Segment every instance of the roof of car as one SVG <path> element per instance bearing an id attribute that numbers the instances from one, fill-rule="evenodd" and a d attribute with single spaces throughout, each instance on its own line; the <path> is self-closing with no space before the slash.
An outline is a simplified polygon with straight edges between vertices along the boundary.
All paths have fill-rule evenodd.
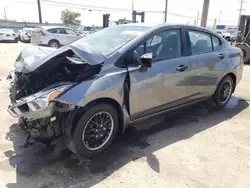
<path id="1" fill-rule="evenodd" d="M 73 29 L 68 27 L 62 26 L 39 26 L 40 28 L 47 29 L 61 28 L 66 28 Z"/>
<path id="2" fill-rule="evenodd" d="M 6 32 L 14 32 L 14 30 L 13 29 L 5 28 L 0 28 L 0 31 L 4 32 L 8 31 Z"/>
<path id="3" fill-rule="evenodd" d="M 208 29 L 203 27 L 190 25 L 184 24 L 171 24 L 167 23 L 157 24 L 139 23 L 129 23 L 131 24 L 126 24 L 118 25 L 116 25 L 120 27 L 127 26 L 139 26 L 152 27 L 150 28 L 155 27 L 167 27 L 165 26 L 174 27 L 174 26 L 181 27 L 186 27 L 195 29 L 199 29 L 208 31 L 212 31 Z"/>

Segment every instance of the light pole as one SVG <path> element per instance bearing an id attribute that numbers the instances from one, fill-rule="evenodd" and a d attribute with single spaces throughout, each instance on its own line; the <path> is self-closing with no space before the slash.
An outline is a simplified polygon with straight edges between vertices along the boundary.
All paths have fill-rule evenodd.
<path id="1" fill-rule="evenodd" d="M 38 10 L 39 19 L 39 23 L 42 23 L 42 19 L 41 6 L 40 0 L 37 0 Z"/>
<path id="2" fill-rule="evenodd" d="M 207 23 L 208 9 L 209 11 L 210 0 L 204 0 L 203 5 L 202 14 L 201 21 L 201 25 L 202 27 L 206 27 Z"/>
<path id="3" fill-rule="evenodd" d="M 7 21 L 7 16 L 6 9 L 9 7 L 4 7 L 5 20 Z"/>
<path id="4" fill-rule="evenodd" d="M 195 8 L 191 8 L 192 10 L 196 10 L 197 12 L 197 16 L 196 25 L 198 25 L 199 21 L 199 9 Z"/>
<path id="5" fill-rule="evenodd" d="M 241 0 L 240 5 L 239 14 L 237 28 L 239 29 L 240 22 L 241 14 L 241 12 L 245 9 L 241 8 L 243 7 L 243 3 L 246 1 L 242 0 Z"/>
<path id="6" fill-rule="evenodd" d="M 222 11 L 220 11 L 218 22 L 218 24 L 220 24 L 221 14 L 222 16 Z"/>
<path id="7" fill-rule="evenodd" d="M 164 22 L 167 22 L 167 14 L 168 4 L 168 0 L 165 0 L 165 9 Z"/>
<path id="8" fill-rule="evenodd" d="M 133 16 L 134 6 L 134 0 L 132 0 L 132 23 L 134 18 Z"/>

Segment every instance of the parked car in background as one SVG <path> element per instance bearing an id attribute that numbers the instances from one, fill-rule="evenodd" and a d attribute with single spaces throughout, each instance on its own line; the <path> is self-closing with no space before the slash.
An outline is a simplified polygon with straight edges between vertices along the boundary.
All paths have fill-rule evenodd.
<path id="1" fill-rule="evenodd" d="M 21 41 L 20 36 L 20 35 L 22 31 L 23 30 L 19 30 L 16 32 L 18 40 Z"/>
<path id="2" fill-rule="evenodd" d="M 9 77 L 12 81 L 10 92 L 12 104 L 8 110 L 10 114 L 16 117 L 21 117 L 21 128 L 32 138 L 48 143 L 63 135 L 69 149 L 80 156 L 88 158 L 93 158 L 109 147 L 116 137 L 130 125 L 137 122 L 211 98 L 218 108 L 224 108 L 241 79 L 243 70 L 243 55 L 241 49 L 232 47 L 220 36 L 216 33 L 203 28 L 186 25 L 172 25 L 162 24 L 154 27 L 142 24 L 128 24 L 107 28 L 89 35 L 59 49 L 35 47 L 24 49 L 18 57 L 15 63 L 16 71 L 11 73 Z"/>
<path id="3" fill-rule="evenodd" d="M 25 27 L 25 29 L 24 27 L 20 33 L 20 41 L 29 43 L 31 40 L 31 35 L 34 28 L 29 28 Z"/>
<path id="4" fill-rule="evenodd" d="M 3 42 L 5 41 L 18 42 L 18 39 L 16 33 L 12 30 L 14 29 L 3 28 L 1 29 L 0 30 L 0 41 L 4 41 Z"/>
<path id="5" fill-rule="evenodd" d="M 217 30 L 216 33 L 217 33 L 223 37 L 223 38 L 229 42 L 231 39 L 231 34 L 229 32 L 221 30 Z"/>
<path id="6" fill-rule="evenodd" d="M 240 37 L 241 32 L 240 31 L 236 31 L 232 33 L 231 36 L 231 43 L 235 42 L 237 39 L 237 37 Z"/>
<path id="7" fill-rule="evenodd" d="M 92 34 L 92 33 L 96 32 L 96 29 L 94 27 L 86 26 L 79 26 L 77 29 L 77 31 L 84 35 Z"/>
<path id="8" fill-rule="evenodd" d="M 55 48 L 59 48 L 61 46 L 71 43 L 76 40 L 80 39 L 82 36 L 80 33 L 75 30 L 71 28 L 66 27 L 46 26 L 42 26 L 40 27 L 36 27 L 32 33 L 31 42 L 32 43 L 37 45 L 48 46 Z"/>

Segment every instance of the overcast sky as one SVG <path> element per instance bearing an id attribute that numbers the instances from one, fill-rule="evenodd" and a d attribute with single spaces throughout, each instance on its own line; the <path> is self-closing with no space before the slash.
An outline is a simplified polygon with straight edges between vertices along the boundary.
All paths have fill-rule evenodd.
<path id="1" fill-rule="evenodd" d="M 61 4 L 53 4 L 47 0 L 41 0 L 43 22 L 61 23 L 60 16 L 61 11 L 67 8 L 81 13 L 81 17 L 82 25 L 102 25 L 102 14 L 109 13 L 111 14 L 110 19 L 112 21 L 118 20 L 120 18 L 124 18 L 131 19 L 131 12 L 123 11 L 90 11 L 80 8 L 75 8 L 67 7 L 63 2 L 70 3 L 103 7 L 110 7 L 120 9 L 125 9 L 129 10 L 132 9 L 132 0 L 48 0 L 53 1 L 62 2 Z M 0 18 L 4 18 L 4 8 L 6 6 L 7 18 L 19 21 L 27 21 L 38 22 L 37 0 L 0 0 Z M 181 23 L 185 24 L 189 22 L 193 23 L 197 15 L 197 10 L 191 8 L 197 8 L 200 12 L 200 18 L 202 10 L 203 0 L 168 0 L 168 9 L 169 13 L 179 14 L 184 16 L 179 16 L 168 14 L 168 23 Z M 220 11 L 221 13 L 220 24 L 237 25 L 238 14 L 239 14 L 238 10 L 240 5 L 238 0 L 210 0 L 210 3 L 208 19 L 208 25 L 213 25 L 213 21 L 215 18 L 219 19 Z M 134 10 L 157 11 L 164 11 L 165 4 L 165 0 L 134 0 Z M 146 13 L 145 18 L 146 22 L 155 24 L 163 22 L 163 13 Z M 246 0 L 243 7 L 246 10 L 241 13 L 246 14 L 250 14 L 250 0 Z"/>

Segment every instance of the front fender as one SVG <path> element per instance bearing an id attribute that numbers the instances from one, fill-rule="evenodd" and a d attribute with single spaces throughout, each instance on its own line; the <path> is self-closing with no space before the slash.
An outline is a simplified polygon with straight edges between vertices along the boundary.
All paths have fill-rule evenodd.
<path id="1" fill-rule="evenodd" d="M 119 71 L 114 73 L 110 73 L 103 76 L 99 77 L 89 80 L 84 81 L 75 86 L 57 98 L 57 100 L 62 101 L 78 106 L 83 107 L 90 102 L 101 98 L 109 98 L 113 99 L 119 103 L 122 108 L 124 97 L 124 82 L 127 74 L 127 70 L 126 69 L 122 69 L 122 71 Z"/>

